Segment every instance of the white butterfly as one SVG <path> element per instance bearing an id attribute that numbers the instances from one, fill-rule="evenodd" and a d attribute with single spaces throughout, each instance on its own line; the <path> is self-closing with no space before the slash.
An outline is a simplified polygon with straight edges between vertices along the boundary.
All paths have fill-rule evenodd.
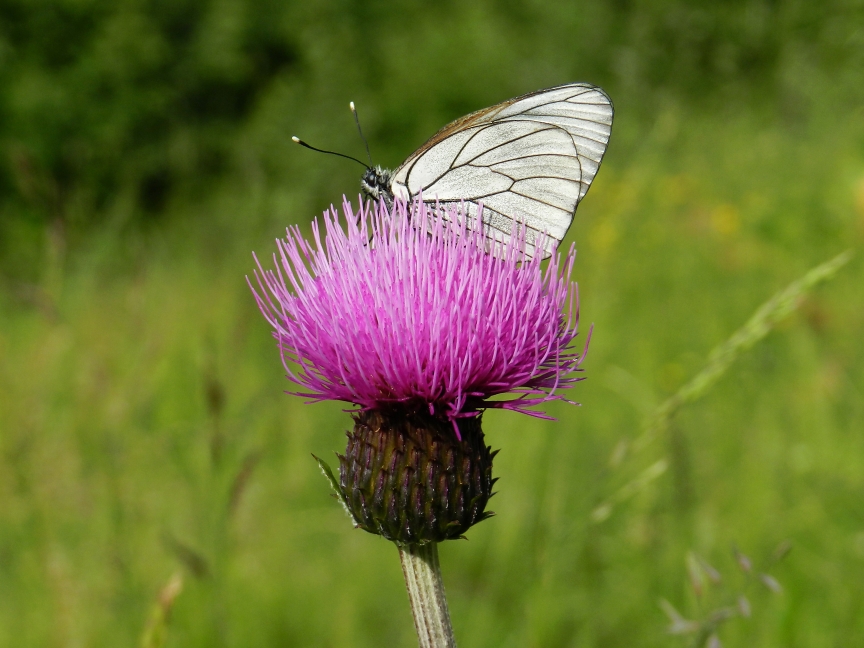
<path id="1" fill-rule="evenodd" d="M 475 218 L 481 206 L 484 235 L 496 242 L 504 243 L 509 239 L 515 221 L 527 227 L 526 252 L 532 256 L 538 236 L 546 234 L 543 256 L 548 256 L 552 247 L 562 240 L 570 226 L 576 209 L 595 177 L 609 141 L 614 111 L 610 98 L 598 87 L 583 83 L 571 83 L 517 97 L 460 118 L 441 129 L 394 171 L 370 166 L 362 178 L 361 187 L 369 198 L 384 200 L 390 207 L 395 199 L 410 201 L 421 194 L 424 202 L 464 208 L 468 216 Z"/>

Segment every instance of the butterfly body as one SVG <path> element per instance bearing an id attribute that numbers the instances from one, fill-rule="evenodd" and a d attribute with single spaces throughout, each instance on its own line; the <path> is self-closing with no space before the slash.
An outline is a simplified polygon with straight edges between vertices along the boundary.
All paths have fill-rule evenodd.
<path id="1" fill-rule="evenodd" d="M 531 255 L 543 236 L 542 256 L 547 256 L 567 232 L 576 209 L 595 177 L 609 140 L 614 110 L 610 98 L 598 87 L 583 83 L 572 83 L 526 94 L 464 116 L 442 128 L 392 172 L 377 167 L 367 169 L 361 182 L 362 189 L 369 197 L 392 205 L 394 199 L 410 201 L 421 195 L 424 202 L 461 208 L 470 219 L 482 213 L 482 227 L 487 239 L 501 243 L 508 241 L 516 222 L 526 228 L 526 252 Z"/>
<path id="2" fill-rule="evenodd" d="M 377 202 L 383 200 L 389 209 L 393 207 L 394 196 L 391 189 L 392 175 L 392 171 L 383 168 L 379 166 L 368 167 L 361 179 L 361 188 L 364 194 L 369 198 Z"/>

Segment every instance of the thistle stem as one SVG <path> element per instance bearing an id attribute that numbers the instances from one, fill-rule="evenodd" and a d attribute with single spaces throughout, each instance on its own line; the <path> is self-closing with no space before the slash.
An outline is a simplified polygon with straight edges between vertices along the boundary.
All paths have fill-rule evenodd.
<path id="1" fill-rule="evenodd" d="M 400 557 L 420 648 L 456 648 L 438 558 L 437 543 L 430 542 L 425 544 L 398 545 Z"/>

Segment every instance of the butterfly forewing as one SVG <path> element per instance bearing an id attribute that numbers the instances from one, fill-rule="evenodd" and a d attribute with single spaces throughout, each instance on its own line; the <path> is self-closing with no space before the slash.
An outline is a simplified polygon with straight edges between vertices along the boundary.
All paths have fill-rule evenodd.
<path id="1" fill-rule="evenodd" d="M 444 127 L 423 145 L 394 172 L 391 189 L 394 196 L 407 200 L 422 194 L 423 201 L 463 207 L 469 216 L 475 216 L 482 203 L 484 232 L 490 239 L 503 244 L 508 240 L 515 222 L 527 226 L 528 251 L 531 255 L 541 233 L 548 235 L 542 251 L 544 257 L 565 236 L 577 207 L 595 177 L 610 137 L 613 112 L 611 101 L 601 89 L 587 84 L 575 83 L 539 91 L 509 100 L 461 118 Z"/>

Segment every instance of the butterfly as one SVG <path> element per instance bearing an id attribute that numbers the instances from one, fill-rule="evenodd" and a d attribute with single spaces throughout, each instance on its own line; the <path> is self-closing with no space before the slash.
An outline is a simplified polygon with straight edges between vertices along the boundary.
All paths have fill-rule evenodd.
<path id="1" fill-rule="evenodd" d="M 598 87 L 584 83 L 572 83 L 526 94 L 469 114 L 443 127 L 394 171 L 369 167 L 361 180 L 361 188 L 368 197 L 391 205 L 395 199 L 410 201 L 421 195 L 424 202 L 462 209 L 472 223 L 481 209 L 485 237 L 506 244 L 516 221 L 526 227 L 526 252 L 532 254 L 542 232 L 546 234 L 543 256 L 548 256 L 552 247 L 563 239 L 572 222 L 576 208 L 585 195 L 596 175 L 610 139 L 614 110 L 610 98 Z"/>
<path id="2" fill-rule="evenodd" d="M 525 227 L 525 253 L 532 257 L 542 235 L 544 258 L 563 239 L 572 222 L 577 207 L 595 178 L 609 141 L 614 111 L 611 100 L 601 88 L 585 83 L 571 83 L 529 93 L 469 114 L 443 127 L 393 171 L 369 165 L 361 180 L 361 188 L 368 199 L 383 200 L 391 209 L 395 200 L 410 202 L 418 198 L 433 206 L 456 208 L 468 217 L 467 223 L 476 222 L 479 213 L 485 238 L 498 244 L 507 244 L 516 223 Z M 294 141 L 310 149 L 331 153 L 317 149 L 294 137 Z M 355 158 L 335 153 L 364 164 Z M 351 108 L 357 120 L 353 102 Z"/>

